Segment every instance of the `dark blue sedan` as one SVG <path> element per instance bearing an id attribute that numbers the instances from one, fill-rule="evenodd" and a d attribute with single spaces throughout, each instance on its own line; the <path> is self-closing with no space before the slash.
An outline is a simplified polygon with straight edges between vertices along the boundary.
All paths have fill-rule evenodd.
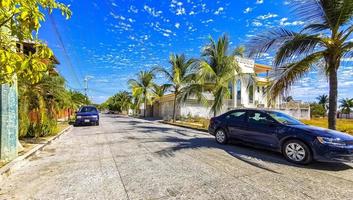
<path id="1" fill-rule="evenodd" d="M 89 125 L 94 125 L 98 126 L 99 124 L 99 113 L 97 108 L 93 106 L 82 106 L 76 114 L 76 118 L 75 123 L 76 126 L 81 125 L 86 125 L 91 124 Z"/>
<path id="2" fill-rule="evenodd" d="M 340 132 L 332 130 L 306 125 L 299 121 L 283 113 L 274 111 L 247 109 L 239 109 L 230 111 L 222 115 L 215 117 L 210 120 L 209 133 L 213 135 L 218 143 L 224 144 L 233 139 L 254 146 L 268 149 L 282 153 L 288 161 L 298 164 L 308 164 L 313 160 L 329 162 L 353 162 L 353 136 Z"/>

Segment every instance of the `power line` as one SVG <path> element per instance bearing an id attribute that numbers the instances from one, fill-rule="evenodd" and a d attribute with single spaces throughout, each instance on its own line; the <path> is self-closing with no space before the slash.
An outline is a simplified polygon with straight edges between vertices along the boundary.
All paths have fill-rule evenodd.
<path id="1" fill-rule="evenodd" d="M 49 10 L 48 12 L 49 18 L 54 29 L 55 35 L 56 35 L 61 47 L 63 50 L 68 64 L 71 71 L 74 76 L 74 77 L 81 88 L 83 88 L 82 84 L 75 71 L 71 60 L 63 41 L 60 33 L 58 29 L 54 18 L 52 14 L 49 13 Z"/>

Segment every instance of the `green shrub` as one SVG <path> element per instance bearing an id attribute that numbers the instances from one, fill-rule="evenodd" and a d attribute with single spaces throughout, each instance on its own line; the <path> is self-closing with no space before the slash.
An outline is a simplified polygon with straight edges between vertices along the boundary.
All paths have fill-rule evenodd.
<path id="1" fill-rule="evenodd" d="M 324 117 L 326 113 L 326 109 L 320 104 L 314 103 L 310 105 L 311 113 L 311 117 L 316 117 L 314 118 L 320 117 Z"/>

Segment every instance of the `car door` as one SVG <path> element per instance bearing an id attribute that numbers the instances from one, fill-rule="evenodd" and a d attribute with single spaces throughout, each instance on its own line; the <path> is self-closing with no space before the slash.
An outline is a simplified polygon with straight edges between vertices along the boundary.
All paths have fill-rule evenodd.
<path id="1" fill-rule="evenodd" d="M 226 124 L 228 131 L 229 137 L 235 139 L 240 139 L 241 134 L 242 135 L 246 128 L 245 119 L 246 115 L 246 111 L 235 111 L 230 113 L 226 116 L 225 117 Z"/>
<path id="2" fill-rule="evenodd" d="M 272 117 L 267 114 L 260 111 L 248 111 L 246 117 L 246 121 L 247 127 L 245 131 L 243 132 L 242 139 L 249 142 L 266 147 L 271 148 L 277 148 L 279 143 L 277 136 L 277 131 L 279 124 Z"/>

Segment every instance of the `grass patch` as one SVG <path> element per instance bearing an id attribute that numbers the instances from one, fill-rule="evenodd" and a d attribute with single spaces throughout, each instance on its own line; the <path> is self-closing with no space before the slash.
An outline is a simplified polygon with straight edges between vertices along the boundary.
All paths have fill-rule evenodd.
<path id="1" fill-rule="evenodd" d="M 33 148 L 38 144 L 45 143 L 49 140 L 54 137 L 69 126 L 68 122 L 59 122 L 56 128 L 55 133 L 45 137 L 34 138 L 22 138 L 21 137 L 20 142 L 23 147 L 23 149 L 19 152 L 19 156 L 24 154 Z"/>
<path id="2" fill-rule="evenodd" d="M 353 135 L 353 119 L 337 119 L 337 130 L 342 131 L 340 132 L 345 132 Z M 328 125 L 327 118 L 314 118 L 310 120 L 300 120 L 304 123 L 309 125 L 316 126 L 324 128 L 328 128 Z"/>

